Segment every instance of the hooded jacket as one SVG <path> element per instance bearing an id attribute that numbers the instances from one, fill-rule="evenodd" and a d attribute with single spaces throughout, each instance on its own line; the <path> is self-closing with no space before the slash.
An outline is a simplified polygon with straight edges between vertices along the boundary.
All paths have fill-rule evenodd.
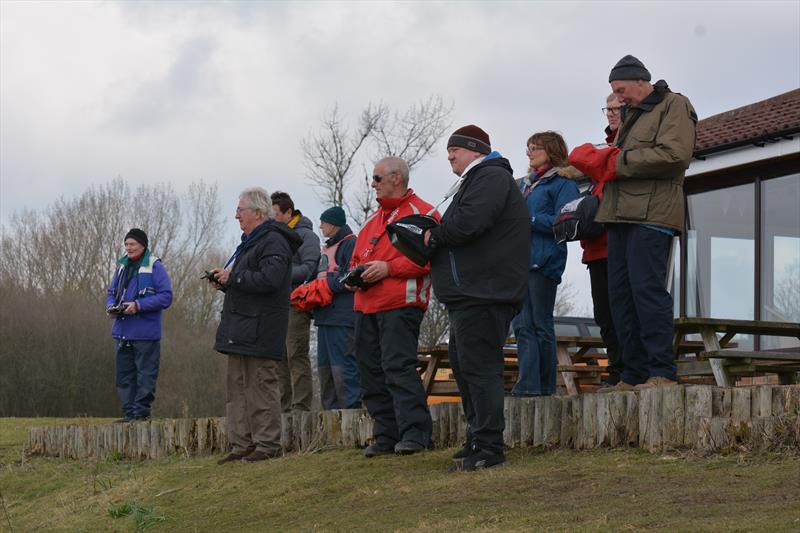
<path id="1" fill-rule="evenodd" d="M 326 241 L 325 245 L 326 249 L 336 246 L 335 256 L 336 270 L 328 271 L 328 265 L 324 265 L 320 261 L 320 269 L 326 268 L 317 275 L 327 277 L 327 282 L 334 296 L 331 305 L 318 308 L 313 311 L 316 326 L 335 326 L 354 327 L 355 314 L 353 309 L 354 305 L 354 294 L 345 288 L 339 280 L 341 276 L 346 273 L 351 260 L 356 240 L 350 227 L 346 224 L 339 229 L 335 235 Z"/>
<path id="2" fill-rule="evenodd" d="M 392 246 L 386 230 L 388 224 L 410 214 L 430 214 L 438 221 L 441 217 L 434 207 L 417 196 L 410 188 L 401 198 L 381 198 L 377 200 L 380 208 L 368 218 L 358 236 L 353 253 L 351 268 L 373 261 L 384 261 L 388 263 L 389 275 L 366 290 L 359 290 L 355 292 L 354 310 L 365 313 L 373 313 L 408 307 L 427 309 L 430 292 L 430 266 L 420 267 Z"/>
<path id="3" fill-rule="evenodd" d="M 445 213 L 439 226 L 430 231 L 437 246 L 431 261 L 431 270 L 435 293 L 438 299 L 450 308 L 499 303 L 519 305 L 527 289 L 531 242 L 531 233 L 527 206 L 513 178 L 509 162 L 493 151 L 481 162 L 468 171 Z"/>
<path id="4" fill-rule="evenodd" d="M 537 178 L 533 175 L 521 179 L 520 189 L 525 199 L 530 219 L 530 232 L 531 244 L 530 269 L 539 271 L 546 277 L 559 283 L 566 265 L 567 253 L 567 242 L 556 243 L 552 228 L 563 206 L 580 195 L 575 179 L 581 176 L 580 172 L 572 166 L 552 168 Z M 525 194 L 527 188 L 530 192 Z"/>
<path id="5" fill-rule="evenodd" d="M 292 258 L 292 289 L 311 279 L 315 276 L 317 267 L 320 257 L 320 242 L 319 238 L 314 231 L 313 225 L 310 219 L 303 216 L 298 210 L 294 210 L 300 215 L 299 219 L 293 229 L 302 240 L 302 243 Z"/>
<path id="6" fill-rule="evenodd" d="M 688 98 L 671 91 L 663 79 L 655 83 L 653 92 L 634 108 L 623 108 L 622 121 L 614 143 L 621 151 L 616 160 L 616 179 L 605 184 L 603 200 L 600 205 L 596 220 L 603 223 L 626 223 L 649 224 L 666 227 L 681 233 L 684 223 L 684 208 L 683 183 L 686 170 L 689 166 L 695 145 L 697 115 Z"/>
<path id="7" fill-rule="evenodd" d="M 301 238 L 284 224 L 270 220 L 264 223 L 246 238 L 230 272 L 229 283 L 226 287 L 221 319 L 217 332 L 214 349 L 220 353 L 268 358 L 276 360 L 282 360 L 288 325 L 291 285 L 291 258 L 301 244 Z"/>

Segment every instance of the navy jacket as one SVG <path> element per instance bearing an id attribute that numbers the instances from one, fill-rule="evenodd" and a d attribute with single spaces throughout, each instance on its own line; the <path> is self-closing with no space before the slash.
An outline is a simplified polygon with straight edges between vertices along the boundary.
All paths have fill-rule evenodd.
<path id="1" fill-rule="evenodd" d="M 291 291 L 292 257 L 301 243 L 300 237 L 284 224 L 270 220 L 262 224 L 259 230 L 246 240 L 230 272 L 229 283 L 226 287 L 221 319 L 217 332 L 214 349 L 222 353 L 282 360 L 288 327 L 289 307 L 289 296 Z"/>
<path id="2" fill-rule="evenodd" d="M 327 248 L 341 242 L 336 250 L 335 259 L 338 266 L 337 270 L 326 274 L 329 286 L 334 294 L 334 298 L 331 305 L 313 310 L 313 314 L 316 325 L 354 327 L 355 313 L 353 309 L 354 299 L 354 292 L 348 291 L 338 279 L 346 272 L 352 256 L 356 241 L 355 237 L 345 238 L 353 233 L 349 226 L 345 225 L 341 227 L 337 233 L 325 243 Z M 327 265 L 322 265 L 322 260 L 319 267 L 327 269 Z"/>

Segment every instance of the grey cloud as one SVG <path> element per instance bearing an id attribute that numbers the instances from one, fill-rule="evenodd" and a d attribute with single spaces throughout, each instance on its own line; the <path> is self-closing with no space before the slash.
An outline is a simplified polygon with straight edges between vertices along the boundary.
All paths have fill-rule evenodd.
<path id="1" fill-rule="evenodd" d="M 111 128 L 136 131 L 154 129 L 165 125 L 183 116 L 186 110 L 196 102 L 215 90 L 214 69 L 211 60 L 215 47 L 208 38 L 197 38 L 186 43 L 182 46 L 168 71 L 161 77 L 144 81 L 128 89 L 125 82 L 118 82 L 110 89 L 113 101 L 121 97 L 106 124 Z"/>

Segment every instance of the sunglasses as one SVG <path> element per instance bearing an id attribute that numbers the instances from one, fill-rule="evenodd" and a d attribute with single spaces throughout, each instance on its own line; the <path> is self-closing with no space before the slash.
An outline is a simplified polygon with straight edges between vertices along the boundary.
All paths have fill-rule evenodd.
<path id="1" fill-rule="evenodd" d="M 373 175 L 372 177 L 373 181 L 380 183 L 382 181 L 383 177 L 378 175 Z"/>

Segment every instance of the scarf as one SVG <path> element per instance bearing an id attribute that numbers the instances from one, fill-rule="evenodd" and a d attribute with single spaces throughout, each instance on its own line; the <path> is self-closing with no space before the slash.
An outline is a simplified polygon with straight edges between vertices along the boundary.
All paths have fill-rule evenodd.
<path id="1" fill-rule="evenodd" d="M 119 266 L 117 270 L 117 284 L 115 288 L 114 299 L 115 305 L 119 304 L 123 301 L 126 290 L 133 277 L 137 276 L 137 289 L 136 297 L 143 297 L 149 294 L 155 294 L 155 288 L 153 282 L 153 264 L 160 259 L 152 254 L 149 249 L 145 249 L 143 256 L 139 260 L 133 261 L 126 255 L 123 255 L 118 261 Z"/>

